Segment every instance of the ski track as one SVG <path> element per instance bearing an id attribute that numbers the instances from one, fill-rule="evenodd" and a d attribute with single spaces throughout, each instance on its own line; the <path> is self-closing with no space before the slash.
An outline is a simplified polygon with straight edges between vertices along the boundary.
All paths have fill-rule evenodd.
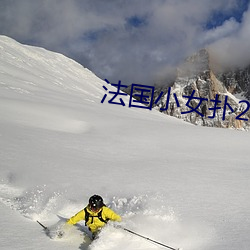
<path id="1" fill-rule="evenodd" d="M 83 222 L 67 230 L 62 240 L 56 237 L 57 231 L 65 225 L 65 219 L 60 219 L 55 215 L 60 214 L 67 218 L 74 214 L 77 210 L 82 209 L 82 203 L 73 202 L 65 199 L 63 193 L 50 192 L 46 185 L 28 190 L 24 190 L 13 186 L 9 183 L 0 183 L 0 201 L 9 208 L 18 212 L 22 216 L 35 222 L 38 220 L 45 223 L 50 230 L 51 235 L 48 235 L 56 241 L 62 241 L 66 244 L 73 247 L 77 244 L 81 250 L 94 250 L 101 249 L 103 250 L 124 248 L 121 242 L 128 242 L 126 249 L 142 249 L 146 250 L 155 249 L 162 249 L 162 247 L 156 244 L 124 231 L 124 230 L 115 228 L 112 223 L 104 228 L 100 234 L 98 239 L 91 243 L 87 230 Z M 199 241 L 197 238 L 199 227 L 192 231 L 190 225 L 187 227 L 179 218 L 172 209 L 164 205 L 164 198 L 160 195 L 143 195 L 127 198 L 117 198 L 115 197 L 107 198 L 108 202 L 107 205 L 119 213 L 123 218 L 122 226 L 138 233 L 144 236 L 151 238 L 164 244 L 176 247 L 176 248 L 186 246 L 184 249 L 192 249 L 195 245 L 195 250 L 199 244 L 204 244 L 204 239 Z M 185 239 L 189 239 L 187 243 Z"/>

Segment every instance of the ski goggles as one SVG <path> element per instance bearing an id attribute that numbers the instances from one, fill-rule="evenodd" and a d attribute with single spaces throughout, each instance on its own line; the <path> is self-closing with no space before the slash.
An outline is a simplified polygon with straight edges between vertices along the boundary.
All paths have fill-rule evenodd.
<path id="1" fill-rule="evenodd" d="M 96 212 L 100 210 L 102 208 L 100 208 L 96 206 L 90 205 L 89 207 L 91 211 Z"/>

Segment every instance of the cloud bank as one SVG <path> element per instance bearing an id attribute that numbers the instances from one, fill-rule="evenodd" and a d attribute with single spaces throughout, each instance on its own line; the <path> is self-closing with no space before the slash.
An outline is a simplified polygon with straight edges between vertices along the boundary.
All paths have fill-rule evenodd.
<path id="1" fill-rule="evenodd" d="M 237 58 L 237 62 L 245 63 L 249 62 L 250 32 L 250 11 L 247 7 L 249 0 L 199 0 L 154 0 L 104 0 L 51 0 L 37 1 L 27 0 L 17 1 L 1 0 L 0 5 L 0 33 L 14 38 L 21 42 L 44 47 L 48 49 L 60 52 L 78 61 L 102 78 L 106 78 L 114 82 L 121 80 L 125 84 L 137 83 L 150 84 L 165 78 L 168 72 L 186 57 L 201 48 L 210 47 L 215 55 L 224 63 L 230 63 Z"/>

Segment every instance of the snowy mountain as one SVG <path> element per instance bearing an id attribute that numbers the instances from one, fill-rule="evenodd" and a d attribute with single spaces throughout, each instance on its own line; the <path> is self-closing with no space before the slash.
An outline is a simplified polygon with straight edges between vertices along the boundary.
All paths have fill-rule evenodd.
<path id="1" fill-rule="evenodd" d="M 249 103 L 249 68 L 240 70 L 220 71 L 215 66 L 208 50 L 204 49 L 187 58 L 183 64 L 178 67 L 177 76 L 174 82 L 171 86 L 172 91 L 169 101 L 169 109 L 162 111 L 169 115 L 174 116 L 197 125 L 200 125 L 212 127 L 218 127 L 240 129 L 249 130 L 250 124 L 250 113 L 247 102 Z M 165 91 L 165 95 L 162 97 L 160 102 L 156 105 L 158 110 L 164 109 L 165 108 L 169 93 Z M 189 100 L 188 97 L 192 96 L 192 91 L 195 91 L 193 97 L 197 99 L 190 99 L 189 107 L 187 104 Z M 177 103 L 173 95 L 176 94 L 179 103 Z M 198 107 L 196 111 L 188 112 L 193 108 Z M 243 118 L 247 120 L 239 120 Z M 215 101 L 218 102 L 216 106 Z"/>
<path id="2" fill-rule="evenodd" d="M 217 74 L 218 79 L 223 82 L 230 93 L 241 96 L 242 99 L 250 100 L 250 64 L 249 66 L 242 68 L 227 70 L 225 72 Z"/>
<path id="3" fill-rule="evenodd" d="M 53 230 L 56 225 L 63 224 L 64 220 L 58 217 L 69 218 L 85 206 L 90 196 L 96 193 L 102 195 L 106 204 L 123 217 L 122 226 L 174 248 L 180 247 L 186 250 L 233 250 L 237 249 L 248 250 L 250 245 L 249 234 L 250 203 L 249 134 L 241 131 L 217 129 L 195 126 L 153 110 L 128 107 L 129 96 L 122 96 L 125 106 L 108 103 L 111 96 L 108 92 L 116 90 L 84 67 L 65 56 L 40 48 L 23 45 L 7 37 L 0 36 L 0 196 L 1 228 L 0 249 L 32 249 L 133 250 L 141 249 L 150 250 L 164 248 L 146 240 L 114 227 L 110 224 L 103 229 L 98 239 L 91 243 L 85 233 L 86 229 L 83 222 L 67 230 L 62 239 L 49 239 L 36 221 L 37 219 Z M 101 103 L 106 93 L 108 97 Z"/>

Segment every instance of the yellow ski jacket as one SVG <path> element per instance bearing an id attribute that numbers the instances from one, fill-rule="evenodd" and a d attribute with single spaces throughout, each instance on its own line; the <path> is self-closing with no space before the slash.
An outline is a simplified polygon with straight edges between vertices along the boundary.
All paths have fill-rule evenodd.
<path id="1" fill-rule="evenodd" d="M 120 222 L 121 221 L 121 217 L 112 210 L 109 208 L 105 206 L 103 206 L 99 211 L 95 212 L 91 211 L 88 207 L 85 208 L 89 214 L 89 216 L 88 221 L 85 221 L 86 224 L 92 233 L 94 233 L 96 232 L 106 224 L 104 221 L 113 220 L 111 221 L 116 221 Z M 67 221 L 67 224 L 69 224 L 73 225 L 80 221 L 81 220 L 85 220 L 85 210 L 83 209 L 73 216 Z M 98 214 L 99 216 L 101 211 L 101 216 L 102 220 L 101 221 L 98 217 Z"/>

